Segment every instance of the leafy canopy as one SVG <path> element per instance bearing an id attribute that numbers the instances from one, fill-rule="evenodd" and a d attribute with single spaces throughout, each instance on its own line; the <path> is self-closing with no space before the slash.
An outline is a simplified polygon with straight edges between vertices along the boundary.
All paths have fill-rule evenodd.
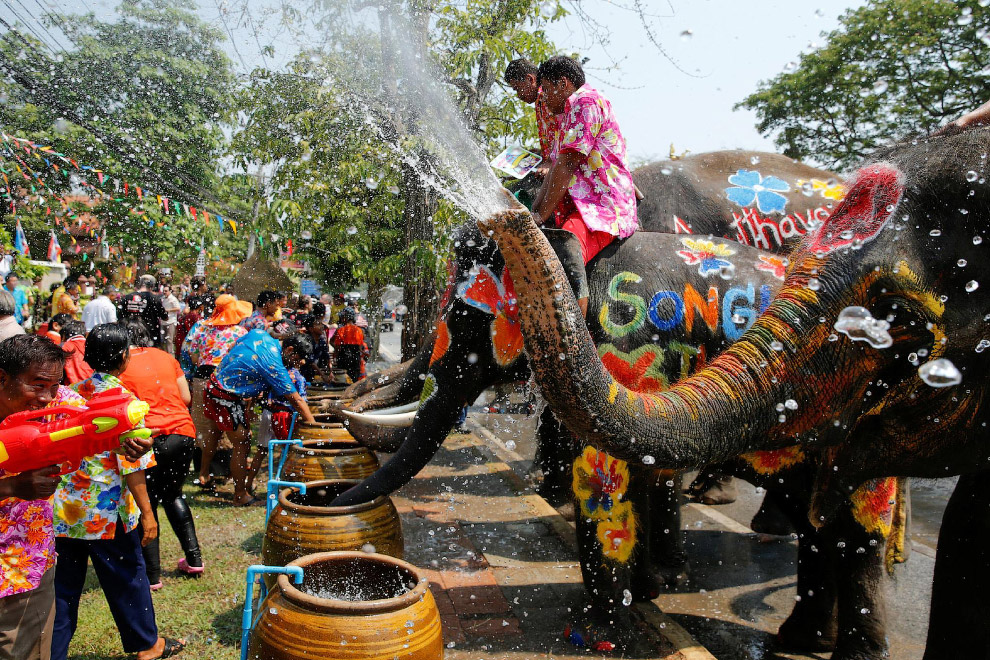
<path id="1" fill-rule="evenodd" d="M 894 139 L 933 129 L 990 98 L 990 11 L 984 8 L 985 0 L 960 0 L 956 2 L 934 2 L 930 0 L 873 0 L 863 7 L 847 11 L 840 19 L 840 27 L 828 34 L 826 46 L 801 57 L 797 66 L 759 85 L 758 90 L 735 106 L 754 110 L 759 118 L 758 131 L 771 135 L 786 155 L 798 159 L 813 159 L 830 167 L 851 167 L 878 147 Z"/>

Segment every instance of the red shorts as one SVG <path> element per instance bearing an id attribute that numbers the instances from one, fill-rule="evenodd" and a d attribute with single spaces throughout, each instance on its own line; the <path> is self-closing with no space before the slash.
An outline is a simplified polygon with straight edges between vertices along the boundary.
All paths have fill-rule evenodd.
<path id="1" fill-rule="evenodd" d="M 591 230 L 585 223 L 579 211 L 575 208 L 558 227 L 575 235 L 580 243 L 585 266 L 603 249 L 617 238 L 615 235 L 602 231 Z"/>

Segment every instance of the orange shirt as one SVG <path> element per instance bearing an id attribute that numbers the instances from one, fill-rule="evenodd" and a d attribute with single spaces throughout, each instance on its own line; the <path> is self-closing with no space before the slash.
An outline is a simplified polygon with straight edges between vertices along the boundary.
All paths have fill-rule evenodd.
<path id="1" fill-rule="evenodd" d="M 68 353 L 65 364 L 64 371 L 64 381 L 66 385 L 71 385 L 81 382 L 85 380 L 94 374 L 94 370 L 84 361 L 85 343 L 85 337 L 81 335 L 76 335 L 68 339 L 62 343 L 62 348 Z"/>
<path id="2" fill-rule="evenodd" d="M 354 324 L 346 324 L 338 328 L 332 340 L 334 346 L 343 345 L 363 345 L 365 342 L 364 332 L 361 328 Z"/>
<path id="3" fill-rule="evenodd" d="M 126 369 L 120 377 L 125 387 L 140 399 L 148 404 L 150 409 L 145 418 L 146 427 L 159 429 L 161 435 L 174 434 L 195 437 L 196 431 L 189 410 L 181 398 L 177 382 L 178 378 L 185 376 L 177 360 L 166 352 L 159 349 L 138 347 L 131 349 L 130 360 Z"/>

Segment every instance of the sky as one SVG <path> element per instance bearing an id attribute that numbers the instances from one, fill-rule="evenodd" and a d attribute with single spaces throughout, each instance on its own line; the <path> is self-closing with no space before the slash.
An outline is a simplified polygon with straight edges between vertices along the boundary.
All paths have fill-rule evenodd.
<path id="1" fill-rule="evenodd" d="M 627 151 L 633 165 L 668 156 L 672 145 L 677 153 L 739 148 L 774 151 L 773 141 L 755 131 L 756 115 L 749 110 L 733 110 L 733 106 L 755 90 L 760 81 L 769 79 L 824 40 L 821 35 L 838 27 L 838 17 L 849 8 L 864 4 L 862 0 L 797 2 L 786 0 L 565 0 L 565 4 L 579 3 L 586 16 L 573 15 L 548 27 L 549 35 L 563 53 L 578 53 L 590 59 L 585 66 L 590 84 L 602 91 L 611 101 L 627 143 Z M 254 22 L 250 22 L 234 8 L 243 6 L 242 0 L 197 0 L 202 17 L 233 37 L 226 47 L 237 71 L 245 75 L 253 66 L 285 64 L 297 51 L 299 44 L 279 29 L 270 9 L 279 3 L 273 0 L 247 0 Z M 42 0 L 62 12 L 94 12 L 108 20 L 119 0 Z M 272 44 L 275 56 L 262 57 L 261 45 Z M 666 54 L 651 42 L 651 34 Z M 308 0 L 300 0 L 299 7 L 307 6 Z M 643 7 L 643 17 L 634 8 Z"/>
<path id="2" fill-rule="evenodd" d="M 652 43 L 639 13 L 621 8 L 635 5 L 635 0 L 592 0 L 583 3 L 591 17 L 605 25 L 612 37 L 607 45 L 595 40 L 576 15 L 550 27 L 549 34 L 563 52 L 577 51 L 592 59 L 585 65 L 588 82 L 609 97 L 627 143 L 627 154 L 636 162 L 668 157 L 671 143 L 678 153 L 740 148 L 775 152 L 773 141 L 756 131 L 756 114 L 747 110 L 733 110 L 733 106 L 755 90 L 759 82 L 774 77 L 816 44 L 825 44 L 821 33 L 836 29 L 841 13 L 864 2 L 765 0 L 642 0 L 638 3 L 649 13 L 646 24 L 669 58 Z M 618 71 L 605 70 L 617 60 Z"/>

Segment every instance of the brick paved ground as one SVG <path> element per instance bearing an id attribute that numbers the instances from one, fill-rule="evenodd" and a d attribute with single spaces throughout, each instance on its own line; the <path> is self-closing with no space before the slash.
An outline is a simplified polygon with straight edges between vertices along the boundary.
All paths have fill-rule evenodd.
<path id="1" fill-rule="evenodd" d="M 576 649 L 561 638 L 572 608 L 580 607 L 583 591 L 577 558 L 566 522 L 535 495 L 526 491 L 515 474 L 483 447 L 483 441 L 472 434 L 451 436 L 430 465 L 393 498 L 402 518 L 407 560 L 427 571 L 442 617 L 448 660 L 555 658 L 564 659 L 599 655 Z M 647 610 L 652 626 L 642 621 L 635 645 L 623 657 L 686 660 L 656 629 L 660 614 Z"/>

